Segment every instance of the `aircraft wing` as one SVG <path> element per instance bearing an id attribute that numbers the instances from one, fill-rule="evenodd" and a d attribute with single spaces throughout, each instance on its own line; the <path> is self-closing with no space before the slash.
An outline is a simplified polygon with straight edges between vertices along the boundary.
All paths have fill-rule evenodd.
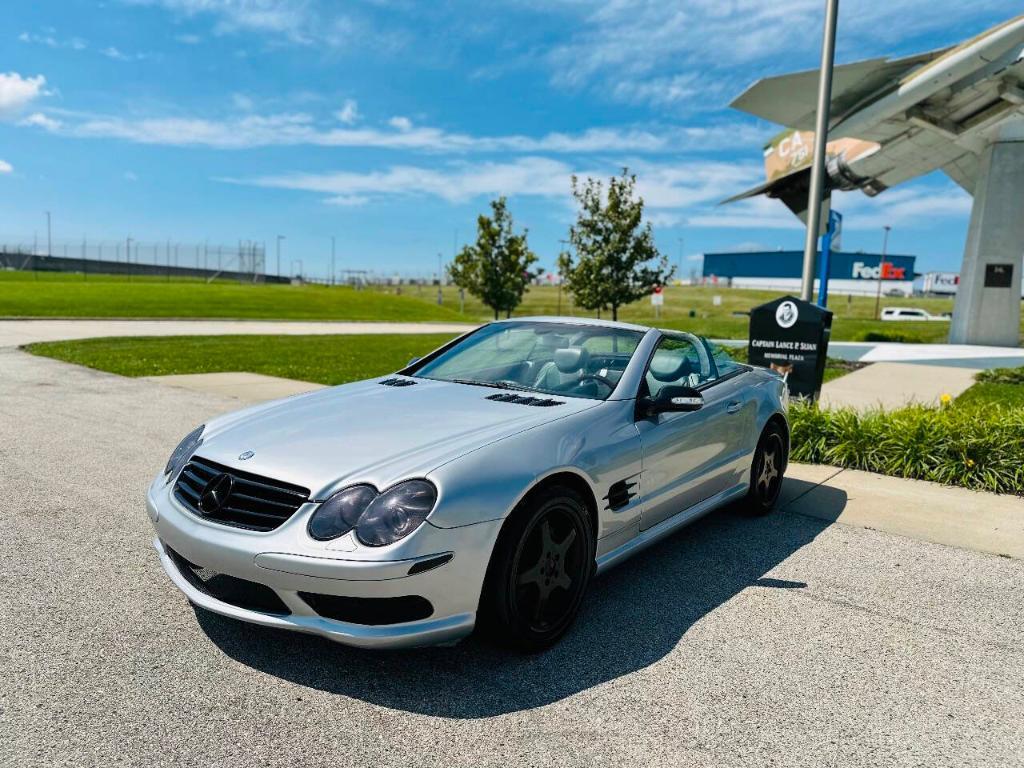
<path id="1" fill-rule="evenodd" d="M 813 130 L 815 126 L 816 101 L 819 71 L 815 69 L 758 80 L 730 104 L 734 108 L 791 128 L 802 130 Z M 945 48 L 896 59 L 876 58 L 838 66 L 833 71 L 831 114 L 834 120 L 839 120 L 868 97 L 887 85 L 896 83 L 907 73 L 941 56 L 951 49 Z"/>

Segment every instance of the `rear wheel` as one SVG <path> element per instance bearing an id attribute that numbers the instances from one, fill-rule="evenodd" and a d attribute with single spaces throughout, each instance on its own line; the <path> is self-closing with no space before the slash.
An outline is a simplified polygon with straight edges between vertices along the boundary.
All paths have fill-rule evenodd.
<path id="1" fill-rule="evenodd" d="M 515 511 L 503 529 L 491 560 L 481 604 L 482 624 L 493 638 L 529 652 L 540 651 L 554 644 L 568 629 L 576 618 L 590 579 L 594 563 L 594 539 L 588 510 L 582 498 L 570 488 L 555 486 L 528 497 Z"/>
<path id="2" fill-rule="evenodd" d="M 782 427 L 777 422 L 771 422 L 765 428 L 759 440 L 752 463 L 750 485 L 746 501 L 747 509 L 754 514 L 766 514 L 772 511 L 777 504 L 788 459 L 787 455 L 785 434 Z"/>

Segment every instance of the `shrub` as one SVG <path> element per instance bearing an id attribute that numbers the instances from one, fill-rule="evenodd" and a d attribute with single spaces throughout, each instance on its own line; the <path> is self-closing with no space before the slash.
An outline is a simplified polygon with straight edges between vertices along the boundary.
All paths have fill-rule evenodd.
<path id="1" fill-rule="evenodd" d="M 904 333 L 888 331 L 863 331 L 855 335 L 855 341 L 874 342 L 893 342 L 906 343 L 920 341 L 916 338 L 911 338 Z"/>
<path id="2" fill-rule="evenodd" d="M 811 405 L 797 402 L 790 405 L 793 460 L 859 469 L 892 476 L 926 480 L 983 491 L 1024 495 L 1024 409 L 995 406 L 983 409 L 950 407 L 936 408 L 913 406 L 890 412 L 874 411 L 861 413 L 850 409 L 821 410 Z"/>
<path id="3" fill-rule="evenodd" d="M 1017 367 L 1015 368 L 999 368 L 981 371 L 975 375 L 975 379 L 980 383 L 1003 384 L 1024 385 L 1024 367 Z"/>

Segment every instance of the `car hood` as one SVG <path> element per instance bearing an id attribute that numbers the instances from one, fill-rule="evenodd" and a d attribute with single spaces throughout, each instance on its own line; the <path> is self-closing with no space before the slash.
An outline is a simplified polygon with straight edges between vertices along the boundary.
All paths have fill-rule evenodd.
<path id="1" fill-rule="evenodd" d="M 542 407 L 486 399 L 497 394 L 520 394 L 485 387 L 419 379 L 414 386 L 386 386 L 378 379 L 339 386 L 284 400 L 210 422 L 204 442 L 196 454 L 232 468 L 308 487 L 315 499 L 322 499 L 332 489 L 351 483 L 366 482 L 382 488 L 409 477 L 424 476 L 433 469 L 464 454 L 521 431 L 543 425 L 593 407 L 602 401 L 574 398 L 553 397 L 562 405 Z M 252 452 L 250 459 L 240 460 L 240 455 Z"/>

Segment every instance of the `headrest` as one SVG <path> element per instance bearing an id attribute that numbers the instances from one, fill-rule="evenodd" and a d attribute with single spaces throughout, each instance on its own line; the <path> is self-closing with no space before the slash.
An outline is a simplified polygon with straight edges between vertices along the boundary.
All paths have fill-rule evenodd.
<path id="1" fill-rule="evenodd" d="M 563 373 L 572 373 L 581 370 L 586 365 L 589 360 L 589 352 L 585 348 L 579 347 L 569 347 L 567 348 L 557 349 L 554 354 L 554 362 L 559 371 Z"/>
<path id="2" fill-rule="evenodd" d="M 659 350 L 654 354 L 649 367 L 650 372 L 657 381 L 664 382 L 670 382 L 679 380 L 686 374 L 693 372 L 690 362 L 682 350 Z"/>

